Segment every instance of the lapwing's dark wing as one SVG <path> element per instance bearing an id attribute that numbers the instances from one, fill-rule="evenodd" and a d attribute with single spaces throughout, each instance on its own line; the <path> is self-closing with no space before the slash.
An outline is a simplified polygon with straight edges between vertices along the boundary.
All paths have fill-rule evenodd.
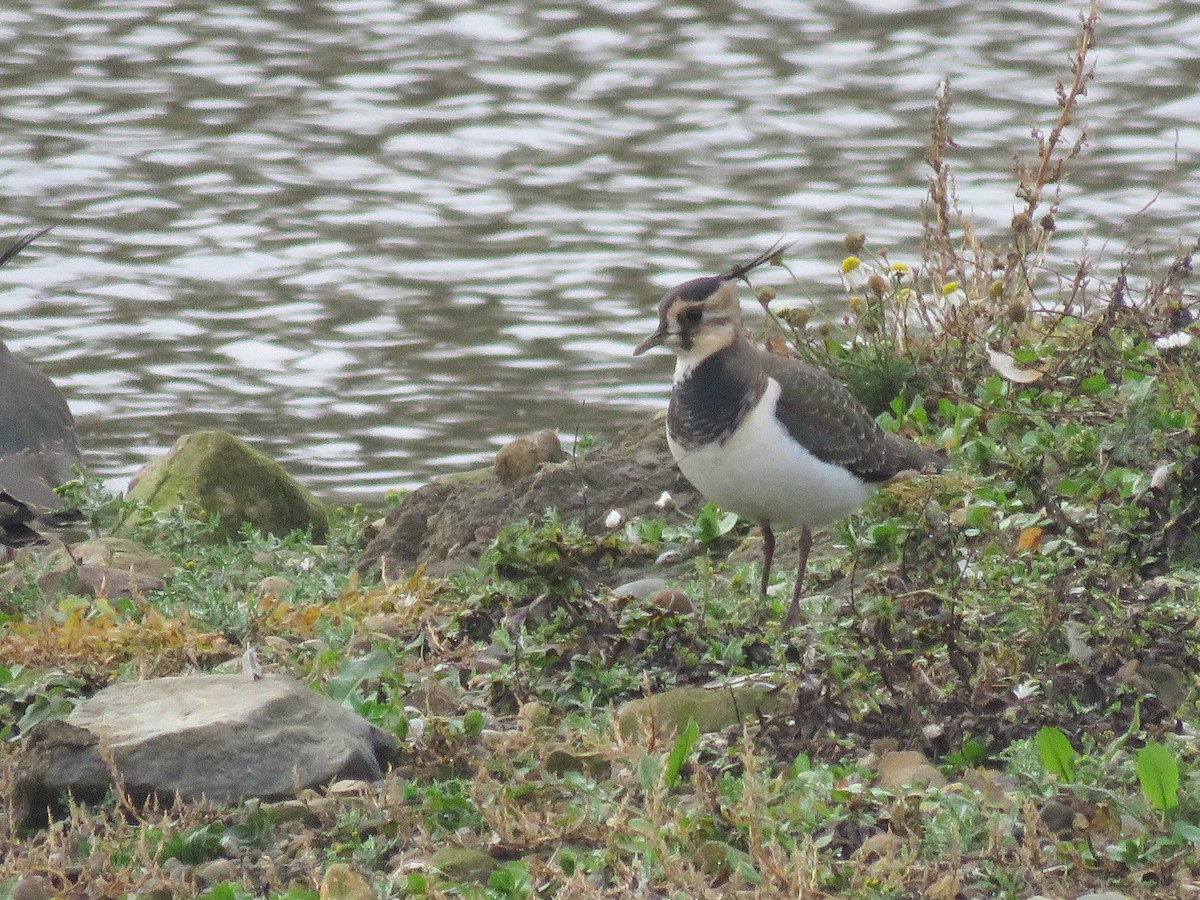
<path id="1" fill-rule="evenodd" d="M 780 383 L 782 389 L 776 412 L 790 434 L 819 459 L 845 468 L 865 481 L 876 483 L 884 482 L 905 471 L 940 470 L 944 465 L 943 457 L 902 437 L 884 432 L 848 389 L 825 371 L 808 363 L 757 350 L 765 372 Z"/>

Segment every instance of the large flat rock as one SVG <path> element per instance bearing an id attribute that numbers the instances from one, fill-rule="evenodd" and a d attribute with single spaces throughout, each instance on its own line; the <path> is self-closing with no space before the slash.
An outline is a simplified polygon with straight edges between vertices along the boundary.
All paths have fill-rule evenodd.
<path id="1" fill-rule="evenodd" d="M 46 811 L 67 790 L 83 801 L 100 797 L 113 785 L 114 769 L 126 791 L 137 800 L 155 795 L 168 803 L 176 796 L 225 803 L 251 797 L 274 799 L 293 796 L 296 790 L 346 778 L 376 780 L 397 757 L 396 739 L 333 701 L 284 676 L 268 676 L 258 681 L 243 675 L 176 676 L 112 685 L 79 705 L 67 719 L 30 732 L 12 799 L 19 824 L 46 822 Z"/>

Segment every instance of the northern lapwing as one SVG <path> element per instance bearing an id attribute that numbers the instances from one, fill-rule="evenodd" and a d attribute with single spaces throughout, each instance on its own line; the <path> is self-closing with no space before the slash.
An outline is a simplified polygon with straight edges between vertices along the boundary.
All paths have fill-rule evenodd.
<path id="1" fill-rule="evenodd" d="M 812 543 L 812 530 L 839 520 L 856 510 L 876 488 L 903 472 L 942 469 L 943 457 L 901 436 L 885 432 L 846 387 L 822 369 L 798 359 L 775 355 L 754 345 L 744 332 L 735 282 L 783 251 L 779 246 L 720 275 L 692 279 L 669 290 L 658 304 L 659 328 L 635 348 L 634 356 L 665 343 L 677 356 L 667 420 L 667 439 L 673 456 L 686 478 L 711 501 L 761 525 L 763 540 L 762 594 L 766 596 L 776 541 L 774 528 L 799 528 L 799 566 L 785 625 L 796 623 L 806 564 Z"/>

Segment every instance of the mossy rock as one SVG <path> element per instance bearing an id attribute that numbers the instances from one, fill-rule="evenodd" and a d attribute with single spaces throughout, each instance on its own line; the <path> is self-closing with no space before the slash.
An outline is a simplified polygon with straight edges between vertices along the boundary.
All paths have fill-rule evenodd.
<path id="1" fill-rule="evenodd" d="M 434 853 L 431 860 L 431 865 L 445 877 L 451 881 L 485 883 L 498 864 L 496 860 L 484 851 L 453 847 L 443 847 Z"/>
<path id="2" fill-rule="evenodd" d="M 636 736 L 648 722 L 660 736 L 668 736 L 684 731 L 690 718 L 695 720 L 700 734 L 716 732 L 742 721 L 760 712 L 767 714 L 782 711 L 789 699 L 781 692 L 765 685 L 746 685 L 734 687 L 712 688 L 688 687 L 669 690 L 649 697 L 629 701 L 621 706 L 617 714 L 621 733 L 627 737 Z"/>
<path id="3" fill-rule="evenodd" d="M 184 506 L 199 510 L 205 515 L 219 517 L 218 536 L 223 537 L 235 536 L 244 523 L 249 523 L 262 532 L 282 536 L 298 529 L 311 529 L 314 541 L 323 540 L 328 530 L 328 516 L 324 506 L 299 484 L 277 463 L 231 434 L 223 431 L 202 431 L 181 436 L 166 455 L 150 461 L 133 480 L 127 497 L 151 509 L 165 511 Z M 127 528 L 134 520 L 128 517 L 123 524 Z"/>
<path id="4" fill-rule="evenodd" d="M 694 860 L 696 866 L 708 877 L 728 876 L 738 865 L 753 869 L 752 863 L 748 855 L 742 851 L 725 842 L 717 840 L 709 840 L 700 846 L 695 855 Z"/>

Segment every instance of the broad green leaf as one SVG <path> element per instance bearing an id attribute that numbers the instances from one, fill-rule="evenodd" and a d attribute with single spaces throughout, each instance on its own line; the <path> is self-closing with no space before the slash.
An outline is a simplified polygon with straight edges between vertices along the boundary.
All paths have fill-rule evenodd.
<path id="1" fill-rule="evenodd" d="M 1039 731 L 1035 740 L 1043 766 L 1047 771 L 1060 777 L 1065 781 L 1073 781 L 1075 776 L 1074 764 L 1078 755 L 1063 732 L 1054 727 L 1044 726 Z"/>
<path id="2" fill-rule="evenodd" d="M 711 501 L 702 506 L 697 514 L 695 522 L 696 537 L 702 544 L 707 544 L 726 534 L 736 526 L 738 519 L 736 513 L 728 512 L 723 512 Z"/>
<path id="3" fill-rule="evenodd" d="M 673 788 L 678 779 L 680 769 L 686 760 L 698 738 L 699 733 L 697 724 L 694 719 L 689 717 L 688 723 L 683 732 L 678 735 L 667 758 L 664 774 L 664 783 L 668 789 Z"/>
<path id="4" fill-rule="evenodd" d="M 1173 832 L 1173 836 L 1189 841 L 1195 844 L 1200 844 L 1200 827 L 1181 821 L 1177 821 L 1174 826 Z"/>
<path id="5" fill-rule="evenodd" d="M 1137 759 L 1137 771 L 1143 794 L 1155 809 L 1161 812 L 1165 812 L 1178 806 L 1179 771 L 1174 758 L 1162 744 L 1151 740 L 1139 751 Z"/>
<path id="6" fill-rule="evenodd" d="M 326 694 L 332 699 L 345 705 L 348 697 L 355 691 L 362 682 L 379 677 L 384 672 L 394 667 L 394 660 L 389 654 L 378 648 L 364 656 L 346 661 L 341 667 L 339 672 L 327 681 Z"/>
<path id="7" fill-rule="evenodd" d="M 642 756 L 637 767 L 637 780 L 640 787 L 645 791 L 649 792 L 653 790 L 661 773 L 661 757 L 657 754 L 646 753 Z"/>

